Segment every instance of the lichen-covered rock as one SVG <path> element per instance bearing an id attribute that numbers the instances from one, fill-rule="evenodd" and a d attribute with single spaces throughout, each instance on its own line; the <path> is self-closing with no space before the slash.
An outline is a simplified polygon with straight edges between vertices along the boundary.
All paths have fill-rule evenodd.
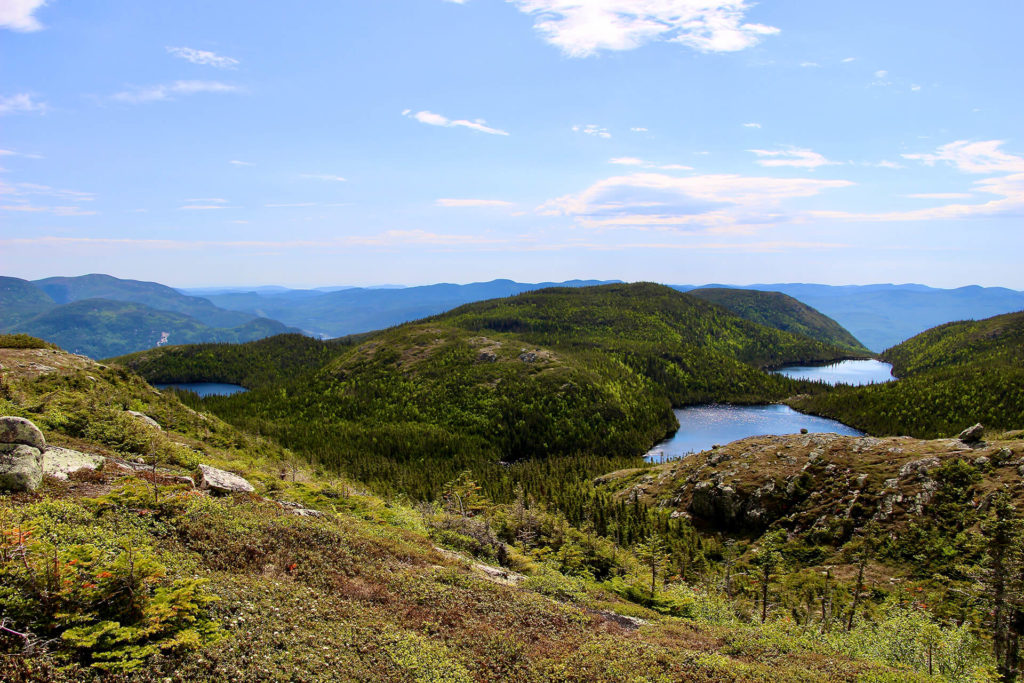
<path id="1" fill-rule="evenodd" d="M 253 492 L 255 488 L 244 478 L 232 473 L 200 463 L 199 468 L 199 488 L 222 493 Z"/>
<path id="2" fill-rule="evenodd" d="M 978 423 L 960 432 L 958 437 L 960 441 L 967 444 L 971 444 L 980 442 L 984 435 L 984 428 L 982 424 Z"/>
<path id="3" fill-rule="evenodd" d="M 24 418 L 12 416 L 0 417 L 0 444 L 21 444 L 32 447 L 41 451 L 46 448 L 45 439 L 41 431 L 34 423 Z"/>
<path id="4" fill-rule="evenodd" d="M 82 470 L 96 470 L 102 465 L 105 459 L 101 456 L 79 452 L 71 449 L 56 447 L 50 447 L 43 454 L 43 474 L 62 480 L 67 480 L 69 474 Z"/>
<path id="5" fill-rule="evenodd" d="M 23 444 L 0 444 L 0 490 L 14 492 L 33 491 L 39 487 L 42 481 L 43 471 L 43 456 L 41 451 L 37 448 Z"/>
<path id="6" fill-rule="evenodd" d="M 137 411 L 128 410 L 127 413 L 144 423 L 158 430 L 162 429 L 159 423 L 149 416 Z"/>
<path id="7" fill-rule="evenodd" d="M 941 462 L 939 458 L 935 457 L 928 457 L 909 462 L 903 465 L 898 472 L 900 479 L 918 475 L 925 475 L 931 470 L 940 466 Z"/>

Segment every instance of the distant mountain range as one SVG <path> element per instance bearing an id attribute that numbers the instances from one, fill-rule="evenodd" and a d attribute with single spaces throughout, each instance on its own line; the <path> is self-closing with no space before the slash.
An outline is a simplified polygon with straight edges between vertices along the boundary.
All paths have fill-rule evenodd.
<path id="1" fill-rule="evenodd" d="M 368 332 L 443 313 L 464 304 L 523 293 L 552 286 L 577 287 L 615 283 L 619 281 L 575 280 L 564 282 L 523 283 L 505 279 L 461 285 L 445 283 L 414 287 L 326 287 L 304 290 L 281 287 L 176 289 L 157 283 L 118 279 L 105 274 L 74 277 L 54 277 L 36 281 L 0 276 L 0 332 L 23 332 L 40 336 L 67 349 L 99 358 L 150 348 L 157 345 L 222 341 L 249 341 L 284 332 L 298 332 L 328 338 Z M 846 286 L 788 283 L 784 284 L 726 285 L 672 285 L 676 289 L 724 306 L 746 318 L 780 329 L 806 334 L 860 354 L 866 348 L 878 353 L 934 326 L 951 321 L 983 318 L 1024 309 L 1024 292 L 1002 288 L 973 286 L 956 289 L 939 289 L 915 284 Z M 788 299 L 758 299 L 755 306 L 743 290 L 784 293 Z M 109 303 L 64 308 L 87 300 Z M 110 302 L 130 303 L 135 306 L 110 306 Z"/>
<path id="2" fill-rule="evenodd" d="M 54 277 L 33 282 L 9 277 L 0 277 L 0 332 L 22 332 L 45 339 L 69 351 L 97 358 L 104 358 L 163 345 L 208 342 L 244 342 L 284 333 L 297 331 L 279 322 L 241 312 L 219 308 L 206 299 L 186 295 L 159 283 L 124 280 L 105 275 L 88 275 L 79 277 Z"/>
<path id="3" fill-rule="evenodd" d="M 551 286 L 583 286 L 618 283 L 614 281 L 577 280 L 561 283 L 519 283 L 508 279 L 462 285 L 446 284 L 401 288 L 347 288 L 334 291 L 261 288 L 247 291 L 231 290 L 202 294 L 218 306 L 278 320 L 318 336 L 332 337 L 375 330 L 443 312 L 462 304 L 515 294 Z M 836 286 L 795 283 L 743 285 L 672 285 L 676 289 L 686 292 L 698 289 L 721 288 L 780 292 L 794 298 L 837 322 L 870 351 L 880 352 L 938 324 L 958 320 L 985 318 L 1002 313 L 1024 310 L 1024 292 L 1002 288 L 973 286 L 954 289 L 941 289 L 913 284 L 892 285 Z M 195 295 L 211 290 L 181 290 Z"/>

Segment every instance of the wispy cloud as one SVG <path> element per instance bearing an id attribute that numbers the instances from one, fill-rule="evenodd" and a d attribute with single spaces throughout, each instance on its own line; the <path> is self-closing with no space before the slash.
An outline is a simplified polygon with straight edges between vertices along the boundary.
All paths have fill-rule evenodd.
<path id="1" fill-rule="evenodd" d="M 435 201 L 435 205 L 440 207 L 455 208 L 486 208 L 507 207 L 516 206 L 513 202 L 503 200 L 483 199 L 466 199 L 442 198 Z"/>
<path id="2" fill-rule="evenodd" d="M 402 112 L 403 115 L 425 124 L 434 126 L 445 127 L 462 127 L 491 135 L 508 136 L 509 132 L 488 126 L 485 120 L 481 119 L 470 120 L 464 119 L 450 119 L 442 115 L 425 110 L 413 113 L 412 111 L 407 109 Z"/>
<path id="3" fill-rule="evenodd" d="M 610 132 L 606 128 L 593 124 L 582 125 L 578 124 L 572 126 L 571 131 L 577 132 L 606 139 L 608 139 L 612 137 Z"/>
<path id="4" fill-rule="evenodd" d="M 763 127 L 760 123 L 753 122 L 749 122 L 747 123 L 743 123 L 742 126 L 747 128 L 760 129 Z"/>
<path id="5" fill-rule="evenodd" d="M 571 57 L 585 57 L 607 50 L 616 51 L 634 49 L 651 42 L 662 41 L 681 44 L 703 52 L 728 52 L 742 50 L 756 45 L 763 37 L 779 33 L 779 28 L 744 21 L 750 6 L 745 0 L 510 0 L 523 12 L 534 17 L 534 26 L 545 39 Z"/>
<path id="6" fill-rule="evenodd" d="M 601 180 L 580 193 L 563 196 L 544 203 L 538 210 L 541 214 L 571 216 L 583 227 L 604 228 L 626 227 L 650 229 L 682 229 L 717 232 L 749 232 L 764 226 L 794 221 L 795 214 L 780 207 L 783 201 L 814 196 L 824 191 L 852 186 L 850 181 L 801 178 L 790 179 L 719 174 L 679 177 L 656 173 L 637 173 Z"/>
<path id="7" fill-rule="evenodd" d="M 960 140 L 941 146 L 935 153 L 903 154 L 903 158 L 920 161 L 930 166 L 943 162 L 950 164 L 967 173 L 1024 172 L 1024 157 L 1010 154 L 1001 150 L 1004 141 L 999 140 L 979 141 L 975 142 L 964 140 Z"/>
<path id="8" fill-rule="evenodd" d="M 962 193 L 951 192 L 947 193 L 927 193 L 909 194 L 904 196 L 909 198 L 924 199 L 967 199 L 975 196 L 970 193 Z"/>
<path id="9" fill-rule="evenodd" d="M 300 175 L 300 178 L 317 180 L 341 182 L 347 182 L 347 178 L 332 174 L 323 174 L 305 173 Z"/>
<path id="10" fill-rule="evenodd" d="M 42 155 L 29 153 L 23 153 L 12 150 L 4 149 L 0 149 L 0 156 L 12 156 L 25 158 L 30 159 L 41 159 L 45 158 Z"/>
<path id="11" fill-rule="evenodd" d="M 58 189 L 42 184 L 22 182 L 9 184 L 0 180 L 0 195 L 6 195 L 12 197 L 41 196 L 50 197 L 78 202 L 91 201 L 95 198 L 94 193 L 63 189 Z"/>
<path id="12" fill-rule="evenodd" d="M 172 55 L 194 64 L 212 66 L 217 68 L 226 69 L 234 68 L 239 64 L 238 60 L 230 57 L 219 55 L 211 51 L 200 50 L 188 47 L 169 47 L 165 48 Z"/>
<path id="13" fill-rule="evenodd" d="M 129 103 L 141 103 L 170 100 L 176 96 L 206 93 L 238 93 L 243 90 L 238 86 L 216 81 L 180 80 L 172 83 L 141 87 L 135 88 L 117 93 L 111 96 L 113 100 Z"/>
<path id="14" fill-rule="evenodd" d="M 230 206 L 228 200 L 221 198 L 193 198 L 183 200 L 184 204 L 178 210 L 217 210 L 231 208 L 235 208 Z"/>
<path id="15" fill-rule="evenodd" d="M 631 127 L 630 130 L 631 132 L 635 132 L 639 133 L 644 132 L 649 132 L 647 127 Z"/>
<path id="16" fill-rule="evenodd" d="M 35 11 L 47 4 L 47 0 L 2 0 L 0 4 L 0 27 L 19 32 L 32 32 L 45 28 L 34 15 Z"/>
<path id="17" fill-rule="evenodd" d="M 749 151 L 760 157 L 755 163 L 765 167 L 785 167 L 808 168 L 812 169 L 827 165 L 836 165 L 842 163 L 828 160 L 822 155 L 809 149 L 799 148 L 786 148 L 778 150 L 763 150 L 753 149 Z"/>
<path id="18" fill-rule="evenodd" d="M 254 166 L 256 163 L 239 160 L 230 160 L 228 163 L 232 165 L 239 166 Z"/>
<path id="19" fill-rule="evenodd" d="M 975 192 L 995 195 L 1000 198 L 976 204 L 947 204 L 918 210 L 871 213 L 860 213 L 837 211 L 816 211 L 811 213 L 813 217 L 876 222 L 929 221 L 1005 215 L 1021 215 L 1024 211 L 1024 172 L 1001 177 L 983 179 L 973 182 Z"/>
<path id="20" fill-rule="evenodd" d="M 47 112 L 49 108 L 47 104 L 36 100 L 34 95 L 27 93 L 19 93 L 8 96 L 0 96 L 0 115 L 5 115 L 19 113 L 38 113 L 42 114 Z"/>
<path id="21" fill-rule="evenodd" d="M 609 160 L 609 163 L 618 165 L 631 166 L 654 169 L 675 171 L 688 170 L 692 170 L 692 167 L 679 164 L 658 164 L 634 157 L 617 157 Z"/>

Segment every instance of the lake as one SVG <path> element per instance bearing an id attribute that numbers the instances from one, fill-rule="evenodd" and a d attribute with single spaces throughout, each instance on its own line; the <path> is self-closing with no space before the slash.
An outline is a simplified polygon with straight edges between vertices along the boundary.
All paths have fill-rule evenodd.
<path id="1" fill-rule="evenodd" d="M 177 383 L 169 384 L 163 383 L 153 384 L 156 388 L 161 390 L 173 387 L 178 389 L 190 391 L 202 397 L 214 395 L 219 395 L 226 396 L 247 391 L 247 389 L 239 385 L 222 383 L 197 382 L 195 383 Z"/>
<path id="2" fill-rule="evenodd" d="M 791 434 L 798 433 L 805 428 L 811 433 L 820 432 L 830 432 L 845 435 L 860 436 L 864 433 L 833 420 L 804 414 L 784 405 L 733 406 L 729 405 L 701 405 L 675 410 L 675 414 L 680 424 L 679 430 L 671 437 L 657 444 L 644 456 L 649 460 L 660 461 L 706 450 L 717 444 L 723 445 L 736 440 L 752 436 Z"/>
<path id="3" fill-rule="evenodd" d="M 775 371 L 790 378 L 824 382 L 831 385 L 839 384 L 862 385 L 895 381 L 890 364 L 875 360 L 847 360 L 826 365 L 814 366 L 792 366 L 781 368 Z"/>

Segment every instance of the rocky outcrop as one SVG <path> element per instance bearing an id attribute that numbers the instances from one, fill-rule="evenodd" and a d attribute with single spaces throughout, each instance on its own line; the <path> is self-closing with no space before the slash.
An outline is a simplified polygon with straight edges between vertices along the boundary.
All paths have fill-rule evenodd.
<path id="1" fill-rule="evenodd" d="M 39 487 L 42 481 L 43 471 L 43 456 L 39 449 L 22 444 L 0 444 L 0 489 L 13 492 L 33 491 Z"/>
<path id="2" fill-rule="evenodd" d="M 199 464 L 199 488 L 218 493 L 247 493 L 256 490 L 250 483 L 239 475 L 206 465 Z"/>
<path id="3" fill-rule="evenodd" d="M 158 430 L 162 429 L 160 425 L 157 421 L 145 414 L 137 411 L 128 410 L 127 413 L 145 424 Z"/>
<path id="4" fill-rule="evenodd" d="M 101 467 L 105 460 L 102 456 L 84 453 L 70 449 L 58 447 L 50 447 L 43 453 L 43 474 L 61 480 L 67 480 L 69 474 L 84 470 L 95 470 Z"/>
<path id="5" fill-rule="evenodd" d="M 44 436 L 37 426 L 29 420 L 24 418 L 11 416 L 0 417 L 0 444 L 20 444 L 32 447 L 40 451 L 45 450 L 46 446 Z"/>
<path id="6" fill-rule="evenodd" d="M 982 441 L 984 434 L 984 428 L 982 424 L 978 423 L 960 432 L 958 437 L 964 444 L 974 444 L 979 443 Z"/>

